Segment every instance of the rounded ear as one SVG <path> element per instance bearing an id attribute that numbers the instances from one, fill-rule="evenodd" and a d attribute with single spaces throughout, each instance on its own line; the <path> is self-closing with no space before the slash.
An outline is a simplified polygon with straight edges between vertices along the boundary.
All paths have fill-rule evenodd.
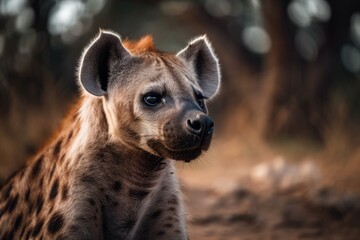
<path id="1" fill-rule="evenodd" d="M 208 98 L 215 96 L 218 91 L 220 86 L 221 76 L 219 63 L 217 58 L 206 36 L 202 36 L 190 42 L 187 47 L 180 51 L 177 55 L 186 61 L 190 66 L 195 73 L 197 78 L 198 83 L 202 90 L 205 96 Z"/>
<path id="2" fill-rule="evenodd" d="M 99 35 L 91 42 L 89 46 L 85 49 L 81 59 L 79 71 L 79 81 L 82 87 L 88 92 L 93 95 L 98 96 L 103 96 L 106 94 L 109 81 L 110 68 L 115 62 L 131 56 L 129 52 L 125 48 L 122 44 L 120 36 L 114 33 L 100 30 Z"/>

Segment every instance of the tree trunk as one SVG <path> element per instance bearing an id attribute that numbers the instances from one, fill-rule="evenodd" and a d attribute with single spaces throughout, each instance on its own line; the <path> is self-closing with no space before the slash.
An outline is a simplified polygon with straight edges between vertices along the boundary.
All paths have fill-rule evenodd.
<path id="1" fill-rule="evenodd" d="M 271 39 L 271 48 L 266 59 L 262 81 L 262 94 L 258 109 L 259 129 L 261 135 L 268 139 L 294 137 L 314 139 L 318 141 L 323 141 L 322 135 L 321 122 L 323 118 L 323 111 L 326 100 L 327 84 L 324 80 L 325 70 L 328 65 L 326 58 L 327 53 L 320 53 L 315 61 L 310 63 L 303 60 L 296 50 L 294 40 L 296 28 L 291 23 L 287 15 L 287 8 L 290 1 L 272 0 L 262 0 L 262 9 L 266 29 Z"/>

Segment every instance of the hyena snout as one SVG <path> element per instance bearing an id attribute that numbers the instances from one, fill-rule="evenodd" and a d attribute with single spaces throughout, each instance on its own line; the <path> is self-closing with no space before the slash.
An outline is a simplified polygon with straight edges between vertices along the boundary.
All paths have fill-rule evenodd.
<path id="1" fill-rule="evenodd" d="M 184 150 L 197 149 L 202 150 L 206 150 L 209 148 L 214 130 L 214 123 L 212 119 L 207 115 L 201 112 L 197 111 L 191 111 L 186 114 L 180 117 L 171 120 L 167 122 L 164 126 L 164 144 L 171 149 Z"/>
<path id="2" fill-rule="evenodd" d="M 193 114 L 187 118 L 186 123 L 186 130 L 191 134 L 199 138 L 199 142 L 198 143 L 203 150 L 207 150 L 209 148 L 214 130 L 214 123 L 213 121 L 208 115 L 204 114 Z"/>
<path id="3" fill-rule="evenodd" d="M 194 114 L 194 116 L 189 117 L 186 121 L 186 128 L 188 131 L 190 133 L 201 138 L 206 138 L 211 137 L 214 131 L 214 123 L 210 117 L 204 114 Z"/>
<path id="4" fill-rule="evenodd" d="M 214 123 L 210 117 L 203 113 L 198 111 L 190 111 L 185 114 L 172 118 L 163 125 L 163 133 L 162 140 L 158 139 L 152 139 L 148 140 L 148 146 L 154 150 L 161 156 L 177 160 L 183 160 L 187 162 L 196 158 L 204 151 L 208 150 L 210 146 L 214 129 Z"/>

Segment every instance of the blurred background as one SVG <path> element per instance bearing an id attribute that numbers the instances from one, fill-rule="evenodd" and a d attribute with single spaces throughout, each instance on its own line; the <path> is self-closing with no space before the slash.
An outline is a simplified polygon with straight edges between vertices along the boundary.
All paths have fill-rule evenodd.
<path id="1" fill-rule="evenodd" d="M 143 0 L 0 0 L 0 182 L 21 166 L 56 129 L 67 108 L 77 98 L 78 90 L 75 82 L 78 60 L 83 48 L 98 32 L 99 28 L 115 30 L 124 38 L 135 39 L 147 34 L 153 35 L 158 49 L 173 52 L 181 50 L 191 38 L 206 33 L 213 44 L 222 66 L 223 80 L 221 94 L 210 105 L 210 111 L 216 122 L 216 134 L 211 151 L 192 164 L 177 164 L 188 204 L 191 234 L 194 239 L 303 239 L 359 239 L 360 141 L 360 0 L 185 0 L 181 1 Z"/>

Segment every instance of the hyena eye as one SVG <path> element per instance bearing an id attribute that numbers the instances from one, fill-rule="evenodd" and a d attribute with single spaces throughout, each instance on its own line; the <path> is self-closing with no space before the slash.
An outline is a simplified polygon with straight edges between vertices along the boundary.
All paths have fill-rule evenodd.
<path id="1" fill-rule="evenodd" d="M 204 99 L 197 99 L 197 102 L 199 106 L 203 109 L 205 106 Z"/>
<path id="2" fill-rule="evenodd" d="M 204 100 L 205 98 L 202 94 L 198 94 L 197 93 L 196 100 L 199 106 L 203 109 L 205 108 L 205 104 Z"/>
<path id="3" fill-rule="evenodd" d="M 161 102 L 162 100 L 162 95 L 161 95 L 158 93 L 153 92 L 149 92 L 144 95 L 143 100 L 145 103 L 146 104 L 150 106 L 155 106 Z"/>

